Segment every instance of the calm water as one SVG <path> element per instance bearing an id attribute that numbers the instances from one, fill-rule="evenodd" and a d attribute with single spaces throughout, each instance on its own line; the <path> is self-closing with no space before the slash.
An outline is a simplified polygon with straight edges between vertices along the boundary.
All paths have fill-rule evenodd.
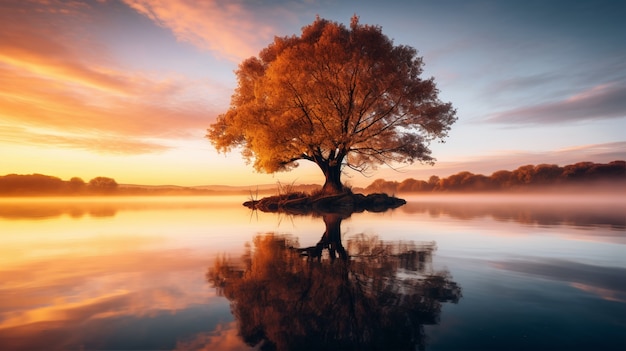
<path id="1" fill-rule="evenodd" d="M 626 199 L 529 198 L 485 198 L 409 198 L 409 204 L 388 213 L 355 213 L 349 218 L 296 217 L 252 212 L 239 204 L 247 198 L 225 197 L 0 200 L 0 350 L 249 350 L 251 344 L 299 349 L 344 348 L 348 349 L 389 348 L 440 350 L 626 350 Z M 311 253 L 325 231 L 339 230 L 342 240 L 329 246 L 350 256 L 348 265 L 340 257 L 331 264 L 329 250 L 324 250 L 320 261 L 300 256 L 301 251 Z"/>

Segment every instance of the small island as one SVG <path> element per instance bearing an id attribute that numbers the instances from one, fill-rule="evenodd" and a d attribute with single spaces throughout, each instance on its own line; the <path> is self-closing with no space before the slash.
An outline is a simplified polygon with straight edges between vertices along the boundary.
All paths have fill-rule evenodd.
<path id="1" fill-rule="evenodd" d="M 326 195 L 323 193 L 309 195 L 305 193 L 291 193 L 266 197 L 259 200 L 251 200 L 243 203 L 243 205 L 252 209 L 267 212 L 282 212 L 292 214 L 313 214 L 336 213 L 344 214 L 348 215 L 357 212 L 362 212 L 366 210 L 370 212 L 383 212 L 387 210 L 399 207 L 407 203 L 404 199 L 399 198 L 382 193 L 375 193 L 366 195 L 362 194 L 355 194 L 349 191 L 338 194 Z"/>

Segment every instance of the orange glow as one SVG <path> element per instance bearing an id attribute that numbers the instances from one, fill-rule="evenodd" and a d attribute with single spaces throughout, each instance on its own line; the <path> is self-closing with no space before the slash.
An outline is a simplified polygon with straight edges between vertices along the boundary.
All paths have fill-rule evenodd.
<path id="1" fill-rule="evenodd" d="M 194 304 L 205 304 L 215 293 L 205 288 L 203 275 L 212 255 L 225 250 L 229 243 L 221 244 L 219 238 L 229 234 L 234 215 L 240 217 L 245 209 L 237 203 L 225 206 L 222 198 L 208 199 L 186 199 L 181 203 L 176 198 L 146 199 L 139 198 L 119 199 L 109 198 L 65 199 L 0 200 L 0 223 L 4 233 L 0 247 L 0 289 L 4 296 L 0 304 L 0 330 L 19 327 L 34 326 L 39 322 L 76 323 L 87 320 L 117 316 L 149 316 L 165 311 L 173 313 Z M 201 228 L 212 228 L 210 234 Z"/>
<path id="2" fill-rule="evenodd" d="M 107 323 L 113 318 L 146 318 L 168 313 L 175 314 L 196 305 L 205 305 L 215 299 L 215 290 L 207 288 L 204 274 L 217 255 L 241 250 L 242 244 L 258 232 L 275 230 L 281 221 L 274 216 L 260 214 L 252 219 L 249 210 L 240 204 L 246 198 L 236 197 L 217 197 L 103 198 L 64 198 L 0 199 L 0 226 L 3 233 L 0 248 L 0 326 L 0 337 L 22 335 L 19 340 L 28 340 L 46 328 L 54 330 L 76 330 L 80 326 L 96 321 Z M 313 229 L 308 241 L 316 240 L 323 231 L 322 224 L 311 218 L 298 218 L 294 222 L 303 222 L 303 227 Z M 209 339 L 220 343 L 237 342 L 234 334 Z M 297 225 L 287 219 L 288 225 Z"/>
<path id="3" fill-rule="evenodd" d="M 201 333 L 196 335 L 194 339 L 187 341 L 179 342 L 174 350 L 175 351 L 185 351 L 189 350 L 198 351 L 204 351 L 219 350 L 226 351 L 249 350 L 251 349 L 241 340 L 237 326 L 237 322 L 231 322 L 231 323 L 219 325 L 215 331 L 208 333 Z"/>
<path id="4" fill-rule="evenodd" d="M 3 158 L 0 175 L 41 173 L 67 179 L 76 176 L 87 180 L 97 176 L 112 177 L 120 183 L 155 185 L 173 184 L 187 186 L 212 184 L 251 185 L 281 182 L 322 183 L 320 171 L 303 163 L 300 170 L 272 175 L 258 174 L 236 153 L 219 156 L 203 135 L 218 115 L 227 111 L 229 99 L 236 85 L 234 71 L 242 60 L 256 54 L 276 36 L 288 35 L 296 32 L 319 12 L 308 4 L 291 4 L 177 0 L 73 1 L 3 0 L 0 6 L 0 91 L 0 148 Z M 426 179 L 432 175 L 445 176 L 465 170 L 484 174 L 529 163 L 572 163 L 584 160 L 607 162 L 623 158 L 624 142 L 615 134 L 604 137 L 593 128 L 585 132 L 585 138 L 535 138 L 552 142 L 547 146 L 534 145 L 529 151 L 526 136 L 521 147 L 507 143 L 520 137 L 498 129 L 493 140 L 486 150 L 477 149 L 471 124 L 456 130 L 446 145 L 432 145 L 434 154 L 439 160 L 435 168 L 417 164 L 402 169 L 402 174 L 383 166 L 375 172 L 376 177 L 401 180 L 409 177 Z M 565 105 L 586 105 L 615 95 L 624 88 L 617 82 L 596 82 L 562 99 Z M 346 171 L 351 178 L 343 177 L 353 186 L 366 186 L 374 179 Z M 458 108 L 467 111 L 477 108 L 469 104 Z M 481 110 L 475 115 L 488 115 L 495 112 Z M 610 127 L 612 133 L 624 128 Z M 435 76 L 446 77 L 444 70 Z"/>

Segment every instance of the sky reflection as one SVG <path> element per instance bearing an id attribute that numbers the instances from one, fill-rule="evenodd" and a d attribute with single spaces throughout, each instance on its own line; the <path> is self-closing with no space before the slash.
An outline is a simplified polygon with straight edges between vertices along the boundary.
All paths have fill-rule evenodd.
<path id="1" fill-rule="evenodd" d="M 293 236 L 303 248 L 317 245 L 325 229 L 323 218 L 252 213 L 241 205 L 245 198 L 191 198 L 59 199 L 0 201 L 0 344 L 10 350 L 57 349 L 123 349 L 242 350 L 248 348 L 237 336 L 237 327 L 227 299 L 218 296 L 206 281 L 205 274 L 217 256 L 240 257 L 243 249 L 261 232 Z M 385 213 L 357 213 L 341 222 L 341 236 L 350 254 L 347 242 L 362 235 L 375 236 L 385 241 L 436 242 L 437 251 L 431 267 L 434 271 L 447 270 L 464 290 L 459 305 L 443 304 L 439 325 L 426 327 L 429 349 L 451 349 L 475 345 L 474 349 L 530 348 L 541 349 L 540 345 L 616 349 L 625 346 L 623 316 L 626 312 L 626 259 L 622 252 L 626 243 L 622 202 L 613 202 L 610 208 L 601 202 L 562 206 L 524 201 L 509 205 L 499 201 L 411 201 L 404 207 Z M 89 211 L 99 208 L 110 209 L 111 216 L 91 216 Z M 570 335 L 571 340 L 561 340 L 558 335 Z M 43 217 L 32 213 L 53 213 Z M 85 215 L 72 216 L 77 211 Z"/>

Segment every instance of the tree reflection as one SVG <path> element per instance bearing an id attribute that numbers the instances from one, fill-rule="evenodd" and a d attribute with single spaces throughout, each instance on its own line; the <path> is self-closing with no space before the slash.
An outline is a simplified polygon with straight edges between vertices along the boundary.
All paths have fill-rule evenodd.
<path id="1" fill-rule="evenodd" d="M 260 350 L 325 349 L 358 350 L 375 349 L 413 350 L 425 348 L 424 325 L 438 323 L 442 302 L 458 302 L 461 296 L 461 288 L 452 280 L 448 272 L 434 272 L 431 264 L 435 243 L 384 242 L 374 236 L 360 235 L 347 240 L 347 249 L 342 246 L 340 235 L 341 216 L 324 214 L 326 229 L 318 245 L 300 249 L 297 239 L 291 236 L 271 233 L 255 236 L 252 246 L 248 245 L 240 261 L 220 257 L 207 274 L 208 281 L 222 295 L 231 300 L 231 309 L 238 322 L 240 336 L 249 346 L 260 346 Z"/>

